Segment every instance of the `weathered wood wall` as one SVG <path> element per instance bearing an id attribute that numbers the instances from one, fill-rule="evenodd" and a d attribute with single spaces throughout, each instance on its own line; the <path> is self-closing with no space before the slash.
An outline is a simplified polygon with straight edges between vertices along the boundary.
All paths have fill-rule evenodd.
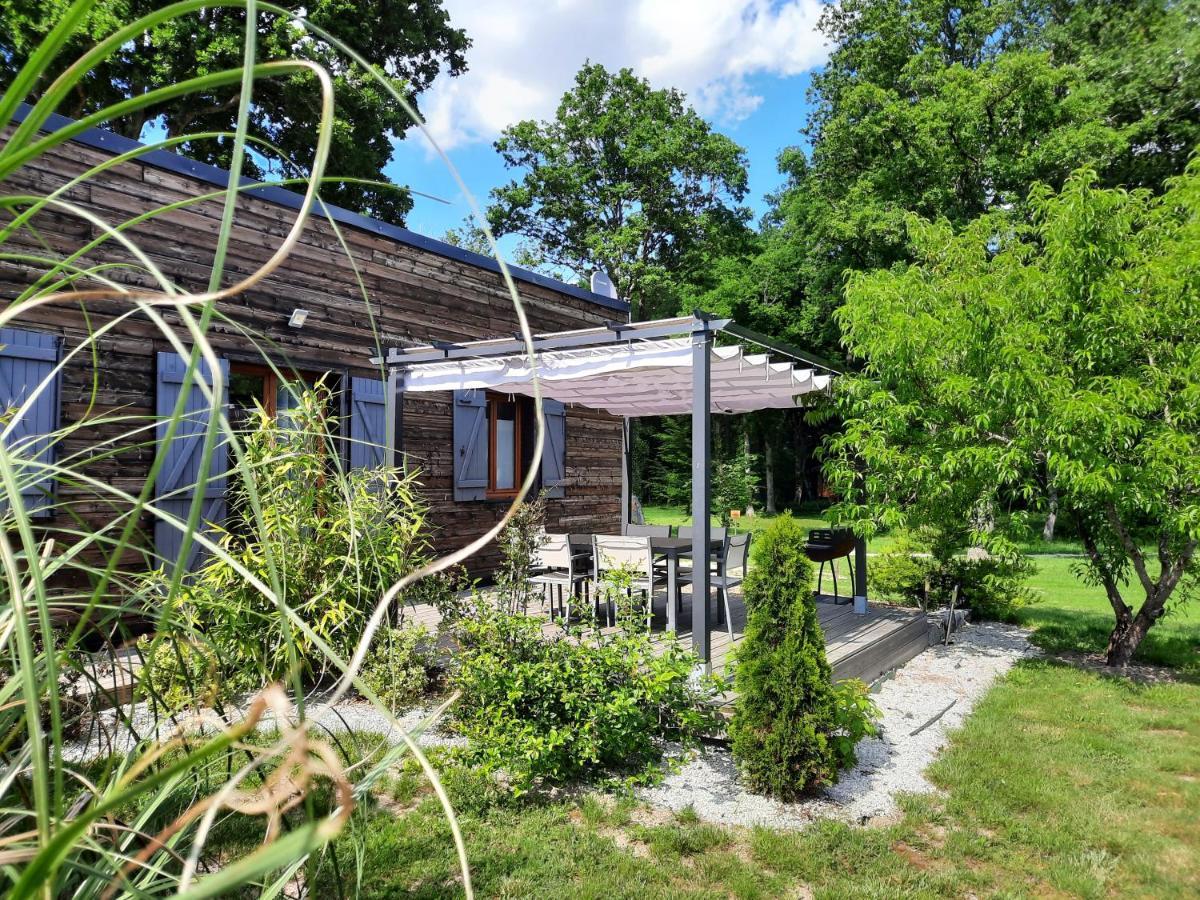
<path id="1" fill-rule="evenodd" d="M 263 346 L 278 364 L 304 370 L 379 377 L 368 361 L 381 347 L 433 340 L 465 340 L 512 334 L 518 328 L 513 304 L 500 276 L 496 272 L 342 223 L 338 227 L 315 215 L 286 263 L 249 292 L 221 304 L 209 338 L 218 353 L 236 361 L 260 361 Z M 103 425 L 105 416 L 153 415 L 155 388 L 155 352 L 172 348 L 154 324 L 139 313 L 90 345 L 65 369 L 62 393 L 63 425 L 86 424 L 64 442 L 59 455 L 94 454 L 96 441 L 113 440 L 121 451 L 88 464 L 87 474 L 136 495 L 153 460 L 152 432 L 131 440 L 128 423 Z M 573 409 L 568 412 L 566 463 L 569 480 L 565 498 L 549 502 L 549 529 L 566 531 L 611 530 L 619 525 L 620 421 L 604 414 Z M 406 448 L 421 466 L 439 551 L 461 546 L 499 520 L 505 504 L 453 501 L 452 452 L 449 394 L 407 398 L 404 411 Z M 141 162 L 125 162 L 67 190 L 62 198 L 113 226 L 164 205 L 221 191 L 211 183 Z M 200 291 L 207 284 L 222 207 L 218 198 L 158 215 L 124 233 L 172 283 Z M 259 198 L 244 196 L 239 203 L 224 283 L 229 284 L 259 267 L 281 243 L 297 212 Z M 610 308 L 539 284 L 517 282 L 533 329 L 548 331 L 597 325 L 618 315 Z M 25 312 L 13 325 L 62 334 L 68 353 L 98 328 L 129 309 L 127 301 L 102 301 L 81 305 L 66 301 Z M 69 141 L 27 166 L 4 185 L 5 193 L 46 194 L 110 156 L 104 151 Z M 35 234 L 26 231 L 16 240 L 34 255 L 63 257 L 103 232 L 68 209 L 38 214 Z M 112 500 L 83 485 L 62 484 L 58 496 L 80 520 L 75 527 L 103 527 L 114 519 Z M 130 252 L 110 240 L 83 256 L 82 264 L 116 264 L 104 275 L 123 284 L 154 286 Z M 0 261 L 0 289 L 9 301 L 44 271 L 42 264 Z M 311 311 L 303 329 L 289 328 L 286 321 L 296 306 Z M 483 572 L 494 563 L 495 553 L 481 555 L 472 568 Z M 148 517 L 141 523 L 145 547 L 151 530 Z"/>

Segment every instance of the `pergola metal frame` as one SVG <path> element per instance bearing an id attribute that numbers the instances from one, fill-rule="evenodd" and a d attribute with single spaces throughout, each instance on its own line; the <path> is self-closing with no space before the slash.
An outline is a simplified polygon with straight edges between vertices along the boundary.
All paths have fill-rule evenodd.
<path id="1" fill-rule="evenodd" d="M 533 335 L 532 344 L 536 353 L 690 336 L 692 349 L 692 468 L 693 560 L 707 560 L 711 536 L 711 351 L 718 336 L 725 335 L 836 375 L 845 372 L 839 365 L 784 342 L 698 310 L 689 316 L 640 322 L 609 322 L 599 327 Z M 482 359 L 528 355 L 529 346 L 519 334 L 509 337 L 468 342 L 432 342 L 426 345 L 389 349 L 386 356 L 371 359 L 373 365 L 386 364 L 388 373 L 387 435 L 389 459 L 397 466 L 403 465 L 403 404 L 406 372 L 422 365 L 464 359 Z M 710 603 L 696 601 L 700 597 L 711 598 L 712 586 L 709 565 L 693 565 L 692 647 L 707 669 L 711 665 Z M 856 549 L 855 596 L 866 598 L 865 542 L 859 541 Z M 629 516 L 628 485 L 623 483 L 623 520 Z"/>

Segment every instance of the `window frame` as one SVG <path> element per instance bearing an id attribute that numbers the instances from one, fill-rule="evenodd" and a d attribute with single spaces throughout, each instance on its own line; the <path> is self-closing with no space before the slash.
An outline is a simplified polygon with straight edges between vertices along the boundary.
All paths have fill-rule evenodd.
<path id="1" fill-rule="evenodd" d="M 263 404 L 264 411 L 273 421 L 277 415 L 279 380 L 274 370 L 269 366 L 258 363 L 241 362 L 229 360 L 229 375 L 240 374 L 263 378 L 263 388 L 265 397 L 260 398 Z"/>
<path id="2" fill-rule="evenodd" d="M 525 425 L 524 405 L 515 397 L 489 391 L 486 397 L 486 414 L 488 433 L 488 473 L 485 494 L 486 499 L 511 499 L 518 495 L 526 474 L 523 453 L 523 433 Z M 501 404 L 511 404 L 514 410 L 513 449 L 514 470 L 513 489 L 501 489 L 496 487 L 497 477 L 496 467 L 498 456 L 496 452 L 498 411 Z"/>

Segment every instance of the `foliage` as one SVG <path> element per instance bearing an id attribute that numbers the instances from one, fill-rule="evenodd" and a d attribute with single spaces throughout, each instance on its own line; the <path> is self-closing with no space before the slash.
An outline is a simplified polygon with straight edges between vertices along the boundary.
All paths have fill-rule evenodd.
<path id="1" fill-rule="evenodd" d="M 543 494 L 527 500 L 516 509 L 498 539 L 501 555 L 501 564 L 496 573 L 496 585 L 499 598 L 505 609 L 510 613 L 526 613 L 535 591 L 529 579 L 534 566 L 537 561 L 545 522 L 545 498 Z"/>
<path id="2" fill-rule="evenodd" d="M 1026 583 L 1035 569 L 1028 559 L 1013 549 L 1003 555 L 975 552 L 967 552 L 941 529 L 926 527 L 913 532 L 904 530 L 891 545 L 872 562 L 868 569 L 872 590 L 883 599 L 924 608 L 948 604 L 953 596 L 957 608 L 970 608 L 978 619 L 1014 621 L 1018 611 L 1034 601 L 1035 593 Z"/>
<path id="3" fill-rule="evenodd" d="M 753 564 L 743 584 L 748 614 L 746 632 L 737 650 L 736 685 L 738 696 L 729 730 L 734 755 L 746 784 L 754 791 L 791 801 L 811 790 L 835 782 L 840 769 L 854 761 L 853 746 L 861 736 L 873 733 L 874 707 L 856 687 L 834 687 L 812 593 L 812 564 L 803 551 L 807 535 L 795 520 L 785 515 L 774 520 L 756 539 Z"/>
<path id="4" fill-rule="evenodd" d="M 936 568 L 936 562 L 932 556 L 928 539 L 924 541 L 919 533 L 903 529 L 890 546 L 871 560 L 868 569 L 869 588 L 871 596 L 889 602 L 927 607 L 931 600 L 933 574 Z"/>
<path id="5" fill-rule="evenodd" d="M 485 771 L 502 773 L 517 794 L 539 784 L 559 784 L 582 779 L 616 779 L 632 784 L 653 780 L 660 768 L 665 740 L 691 746 L 716 726 L 716 715 L 708 705 L 711 684 L 691 685 L 696 659 L 672 643 L 658 656 L 644 632 L 622 630 L 605 640 L 596 632 L 547 637 L 537 618 L 507 614 L 482 603 L 478 615 L 462 621 L 458 630 L 459 645 L 452 685 L 461 695 L 453 710 L 459 728 L 469 741 L 468 759 Z"/>
<path id="6" fill-rule="evenodd" d="M 174 712 L 190 707 L 199 709 L 212 705 L 225 698 L 221 689 L 220 662 L 214 650 L 197 634 L 185 630 L 158 640 L 145 635 L 137 641 L 137 647 L 143 665 L 139 672 L 139 681 L 147 696 L 159 711 Z"/>
<path id="7" fill-rule="evenodd" d="M 346 658 L 354 650 L 371 607 L 388 587 L 427 558 L 426 511 L 414 474 L 386 468 L 342 471 L 333 464 L 335 423 L 327 413 L 333 400 L 322 384 L 297 393 L 292 411 L 277 419 L 260 410 L 252 428 L 241 437 L 248 474 L 235 477 L 230 489 L 233 516 L 220 530 L 219 544 L 236 564 L 262 582 L 280 581 L 281 599 L 312 631 L 295 631 L 278 613 L 275 602 L 261 594 L 225 556 L 212 556 L 184 590 L 185 602 L 225 668 L 224 686 L 229 690 L 248 690 L 290 675 L 294 653 L 299 676 L 310 682 L 326 673 L 327 660 L 320 643 Z"/>
<path id="8" fill-rule="evenodd" d="M 435 666 L 434 638 L 426 627 L 419 625 L 407 625 L 402 627 L 381 629 L 375 637 L 373 647 L 361 671 L 361 677 L 366 686 L 386 705 L 393 710 L 401 708 L 420 698 L 430 686 L 431 673 Z"/>
<path id="9" fill-rule="evenodd" d="M 732 523 L 732 511 L 745 511 L 751 503 L 758 485 L 758 479 L 755 470 L 756 459 L 752 455 L 742 451 L 729 460 L 719 462 L 713 467 L 711 479 L 712 504 L 722 526 L 729 527 Z"/>
<path id="10" fill-rule="evenodd" d="M 409 193 L 390 186 L 384 170 L 392 155 L 392 142 L 413 126 L 412 118 L 373 79 L 296 18 L 261 11 L 257 53 L 259 60 L 301 56 L 323 65 L 333 76 L 337 108 L 329 160 L 331 173 L 339 179 L 365 179 L 383 184 L 334 180 L 322 187 L 322 199 L 401 225 L 413 202 Z M 217 5 L 161 21 L 90 69 L 60 111 L 77 119 L 134 96 L 202 74 L 241 66 L 246 11 Z M 414 104 L 443 68 L 455 76 L 466 69 L 464 54 L 471 43 L 461 29 L 453 28 L 440 0 L 402 4 L 332 0 L 308 0 L 302 14 L 311 25 L 330 31 L 360 54 Z M 268 173 L 295 176 L 295 162 L 307 163 L 321 112 L 310 79 L 279 76 L 257 83 L 249 123 L 278 151 L 243 160 L 245 174 L 257 179 Z M 106 126 L 136 140 L 148 125 L 172 137 L 212 131 L 234 132 L 238 107 L 239 87 L 235 84 L 199 93 L 189 93 L 111 118 Z M 62 18 L 69 0 L 31 3 L 20 0 L 0 6 L 0 83 L 6 83 Z M 68 43 L 68 52 L 42 76 L 41 88 L 90 45 L 125 24 L 165 5 L 154 0 L 121 0 L 94 8 Z M 231 140 L 195 138 L 182 144 L 188 157 L 229 168 L 233 145 Z"/>
<path id="11" fill-rule="evenodd" d="M 222 543 L 203 521 L 228 480 L 250 486 L 279 461 L 246 453 L 225 414 L 225 370 L 214 363 L 232 342 L 277 368 L 283 351 L 269 338 L 225 317 L 257 292 L 315 216 L 331 145 L 355 129 L 336 122 L 330 82 L 353 79 L 402 108 L 396 80 L 335 55 L 339 40 L 277 42 L 275 12 L 246 16 L 262 6 L 77 2 L 5 4 L 0 12 L 0 120 L 8 124 L 23 101 L 31 105 L 0 142 L 0 203 L 8 212 L 0 232 L 11 293 L 0 310 L 2 326 L 63 332 L 63 416 L 46 438 L 56 452 L 32 459 L 6 436 L 0 442 L 5 519 L 0 535 L 0 655 L 10 676 L 0 686 L 1 830 L 5 837 L 0 893 L 12 898 L 275 894 L 309 883 L 331 864 L 343 878 L 355 874 L 328 851 L 334 837 L 356 841 L 353 811 L 371 784 L 407 749 L 403 746 L 348 762 L 332 745 L 352 746 L 357 735 L 326 740 L 306 713 L 300 673 L 292 670 L 295 706 L 277 683 L 193 718 L 145 723 L 143 700 L 160 707 L 219 700 L 231 687 L 212 667 L 229 664 L 198 620 L 188 549 L 228 563 L 232 578 L 204 601 L 244 625 L 240 640 L 305 644 L 307 667 L 341 674 L 332 703 L 350 687 L 370 631 L 342 635 L 336 653 L 303 616 L 314 611 L 289 578 L 316 570 L 311 558 L 243 562 L 235 555 L 254 542 L 270 547 L 299 505 L 270 498 L 263 518 L 256 498 L 240 497 L 237 541 Z M 169 96 L 177 110 L 211 111 L 215 96 L 228 108 L 219 135 L 172 132 L 171 147 L 217 140 L 231 171 L 225 191 L 177 194 L 166 207 L 149 200 L 70 232 L 84 243 L 43 240 L 40 224 L 46 217 L 89 216 L 88 196 L 120 157 L 90 157 L 69 185 L 47 175 L 45 159 L 71 137 L 71 129 L 45 127 L 52 111 L 91 112 L 89 124 L 154 116 L 156 127 L 172 128 L 158 104 Z M 240 193 L 262 158 L 248 125 L 286 85 L 289 116 L 267 115 L 262 130 L 296 127 L 288 153 L 308 170 L 287 169 L 305 189 L 304 200 L 280 226 L 269 263 L 227 265 Z M 332 444 L 310 487 L 331 493 L 316 525 L 344 536 L 341 557 L 323 560 L 330 581 L 350 571 L 361 618 L 393 585 L 382 577 L 395 560 L 363 558 L 358 550 L 390 552 L 381 521 L 361 517 L 371 478 L 338 474 Z M 183 358 L 177 408 L 155 412 L 129 402 L 112 362 L 131 337 Z M 209 214 L 211 257 L 191 259 L 192 278 L 168 281 L 139 240 L 179 230 L 162 218 L 203 202 Z M 168 456 L 161 445 L 173 435 L 194 447 L 195 483 L 166 501 L 156 495 Z M 143 633 L 140 649 L 148 662 L 129 700 L 95 716 L 96 698 L 112 692 L 106 676 L 128 663 L 127 649 Z M 152 523 L 178 529 L 183 546 L 158 576 L 144 574 L 152 558 L 143 530 Z M 156 64 L 156 40 L 178 35 L 175 70 L 147 85 L 139 64 Z M 20 486 L 33 476 L 56 483 L 47 518 L 35 517 Z M 35 393 L 56 390 L 51 373 L 11 411 L 10 425 L 34 409 Z M 215 835 L 258 831 L 253 841 L 208 849 Z M 229 474 L 214 467 L 222 443 L 231 443 Z M 284 14 L 290 30 L 307 25 L 299 9 Z M 226 26 L 242 17 L 242 48 Z M 391 509 L 376 496 L 371 515 L 387 516 Z M 324 65 L 292 58 L 299 53 L 317 54 Z M 360 4 L 357 22 L 371 28 Z"/>
<path id="12" fill-rule="evenodd" d="M 1165 178 L 1181 173 L 1200 138 L 1195 109 L 1200 97 L 1200 33 L 1195 26 L 1200 7 L 1195 0 L 1135 0 L 1125 3 L 1094 3 L 1083 0 L 971 0 L 950 4 L 935 0 L 844 0 L 824 7 L 819 27 L 832 48 L 827 64 L 814 75 L 809 98 L 812 111 L 803 128 L 810 150 L 786 148 L 778 158 L 786 183 L 774 196 L 756 243 L 714 262 L 715 284 L 702 300 L 702 307 L 829 357 L 839 352 L 839 332 L 832 313 L 842 304 L 845 272 L 884 268 L 913 257 L 905 215 L 945 218 L 958 227 L 992 209 L 1022 209 L 1035 181 L 1061 187 L 1070 172 L 1086 164 L 1096 167 L 1103 185 L 1161 189 Z"/>
<path id="13" fill-rule="evenodd" d="M 1037 504 L 1048 476 L 1056 485 L 1060 507 L 1075 524 L 1088 555 L 1087 576 L 1105 588 L 1117 619 L 1108 650 L 1110 664 L 1124 664 L 1174 596 L 1190 597 L 1194 587 L 1191 565 L 1200 532 L 1200 361 L 1190 349 L 1200 337 L 1200 314 L 1195 287 L 1200 269 L 1200 168 L 1192 168 L 1161 196 L 1095 188 L 1093 173 L 1079 172 L 1059 194 L 1041 187 L 1031 194 L 1032 222 L 1001 214 L 983 217 L 957 233 L 947 223 L 910 222 L 918 262 L 906 267 L 852 277 L 840 318 L 850 350 L 866 363 L 862 375 L 840 380 L 839 409 L 846 419 L 844 432 L 829 441 L 828 479 L 844 499 L 837 513 L 864 528 L 933 525 L 1008 558 L 1018 533 L 1009 518 L 992 514 L 1014 502 Z M 1133 572 L 1145 599 L 1136 613 L 1123 599 L 1119 587 Z M 1161 573 L 1152 576 L 1142 542 L 1155 548 Z"/>
<path id="14" fill-rule="evenodd" d="M 660 312 L 655 300 L 692 252 L 732 228 L 739 228 L 745 215 L 730 205 L 745 196 L 747 178 L 743 151 L 728 138 L 712 130 L 676 90 L 656 90 L 628 69 L 611 74 L 600 63 L 582 66 L 552 121 L 523 121 L 507 128 L 495 145 L 508 168 L 524 170 L 522 179 L 494 189 L 488 219 L 495 234 L 519 234 L 533 242 L 535 251 L 548 262 L 584 275 L 599 268 L 609 274 L 620 297 L 629 299 L 634 320 Z"/>

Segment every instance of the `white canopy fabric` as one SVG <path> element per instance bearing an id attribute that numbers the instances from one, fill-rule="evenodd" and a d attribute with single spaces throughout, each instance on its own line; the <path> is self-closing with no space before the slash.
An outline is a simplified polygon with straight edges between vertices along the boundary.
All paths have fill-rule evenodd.
<path id="1" fill-rule="evenodd" d="M 692 409 L 692 340 L 688 337 L 543 351 L 535 360 L 542 396 L 627 417 L 690 413 Z M 724 346 L 711 349 L 710 396 L 713 413 L 741 413 L 770 408 L 790 408 L 800 405 L 803 394 L 827 389 L 831 376 L 785 362 L 772 363 L 766 354 L 745 354 L 741 346 Z M 505 393 L 533 395 L 534 369 L 525 355 L 418 363 L 405 370 L 404 391 L 411 392 L 487 389 Z"/>

